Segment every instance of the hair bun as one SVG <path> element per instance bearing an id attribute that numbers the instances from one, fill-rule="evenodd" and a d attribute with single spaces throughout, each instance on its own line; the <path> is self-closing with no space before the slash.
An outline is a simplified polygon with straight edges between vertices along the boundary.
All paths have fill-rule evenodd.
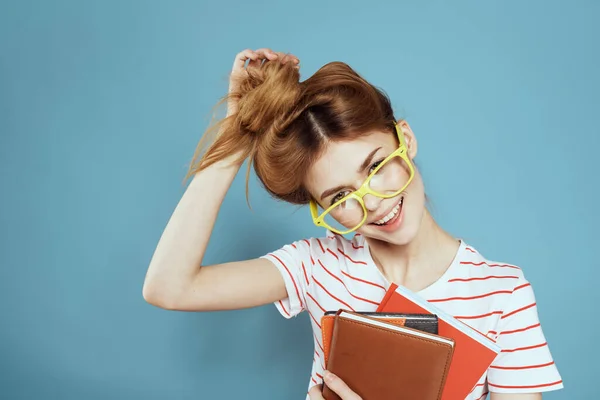
<path id="1" fill-rule="evenodd" d="M 278 61 L 265 61 L 261 66 L 247 69 L 247 77 L 240 83 L 237 95 L 239 99 L 237 121 L 241 130 L 251 134 L 261 135 L 270 130 L 279 131 L 285 129 L 284 122 L 287 116 L 296 105 L 300 96 L 301 88 L 299 83 L 300 75 L 298 69 L 290 62 L 284 64 Z"/>

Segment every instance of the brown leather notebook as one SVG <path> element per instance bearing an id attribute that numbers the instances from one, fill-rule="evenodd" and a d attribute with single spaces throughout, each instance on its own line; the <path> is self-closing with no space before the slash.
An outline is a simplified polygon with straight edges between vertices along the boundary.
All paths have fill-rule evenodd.
<path id="1" fill-rule="evenodd" d="M 454 343 L 451 339 L 405 327 L 388 323 L 356 313 L 341 310 L 335 318 L 335 322 L 328 365 L 328 370 L 341 378 L 364 400 L 440 400 L 454 350 Z M 323 395 L 326 400 L 341 400 L 325 383 L 323 387 Z"/>
<path id="2" fill-rule="evenodd" d="M 436 315 L 430 314 L 415 314 L 393 313 L 363 312 L 355 311 L 360 314 L 375 318 L 382 321 L 396 325 L 399 325 L 435 334 L 438 334 L 438 319 Z M 335 319 L 338 311 L 326 311 L 321 319 L 321 328 L 323 349 L 324 363 L 326 368 L 328 364 L 329 352 Z"/>

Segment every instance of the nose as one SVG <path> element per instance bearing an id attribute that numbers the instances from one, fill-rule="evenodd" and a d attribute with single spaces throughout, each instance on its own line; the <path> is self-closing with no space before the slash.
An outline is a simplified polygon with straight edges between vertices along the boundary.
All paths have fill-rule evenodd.
<path id="1" fill-rule="evenodd" d="M 366 194 L 363 199 L 365 206 L 368 211 L 374 211 L 378 209 L 383 199 L 376 196 L 370 194 Z"/>

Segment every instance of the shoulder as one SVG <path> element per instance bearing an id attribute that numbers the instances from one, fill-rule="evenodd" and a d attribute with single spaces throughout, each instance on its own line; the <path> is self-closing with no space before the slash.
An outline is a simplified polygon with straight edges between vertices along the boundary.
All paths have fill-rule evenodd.
<path id="1" fill-rule="evenodd" d="M 314 256 L 329 255 L 337 255 L 345 253 L 353 253 L 364 249 L 364 237 L 358 233 L 351 238 L 348 238 L 341 235 L 333 234 L 331 232 L 327 231 L 326 235 L 315 237 L 309 237 L 301 239 L 289 244 L 288 246 L 293 248 L 311 252 Z"/>
<path id="2" fill-rule="evenodd" d="M 270 253 L 269 256 L 285 254 L 288 258 L 292 258 L 296 261 L 301 262 L 309 262 L 313 264 L 320 260 L 335 258 L 334 259 L 353 257 L 364 250 L 364 237 L 358 233 L 351 238 L 349 238 L 326 231 L 326 235 L 320 236 L 302 238 L 283 246 L 279 249 Z"/>
<path id="3" fill-rule="evenodd" d="M 493 259 L 487 257 L 474 247 L 465 243 L 458 260 L 458 269 L 461 275 L 465 276 L 465 280 L 486 282 L 487 285 L 508 289 L 514 289 L 523 283 L 526 279 L 523 269 L 518 264 L 507 262 L 506 260 L 500 261 Z"/>
<path id="4" fill-rule="evenodd" d="M 459 260 L 460 277 L 454 281 L 464 281 L 470 288 L 470 292 L 474 293 L 479 297 L 486 298 L 503 312 L 504 318 L 509 314 L 518 309 L 535 307 L 535 297 L 532 285 L 526 277 L 522 267 L 506 260 L 500 261 L 486 257 L 472 246 L 466 245 Z"/>

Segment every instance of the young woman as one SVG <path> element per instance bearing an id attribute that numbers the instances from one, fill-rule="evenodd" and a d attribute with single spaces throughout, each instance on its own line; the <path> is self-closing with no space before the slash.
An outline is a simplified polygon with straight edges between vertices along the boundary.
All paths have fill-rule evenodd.
<path id="1" fill-rule="evenodd" d="M 345 400 L 360 399 L 343 381 L 324 370 L 319 320 L 326 310 L 348 309 L 373 312 L 392 282 L 404 286 L 495 340 L 503 350 L 467 399 L 484 399 L 489 391 L 493 400 L 540 400 L 541 392 L 560 389 L 563 385 L 540 326 L 533 289 L 517 266 L 487 260 L 475 248 L 445 232 L 428 213 L 422 177 L 413 161 L 418 151 L 417 139 L 406 120 L 395 120 L 389 99 L 345 64 L 336 62 L 325 65 L 307 80 L 299 83 L 299 60 L 292 55 L 262 49 L 242 51 L 235 57 L 227 99 L 228 115 L 218 126 L 218 136 L 201 156 L 199 144 L 188 176 L 194 176 L 166 227 L 150 264 L 142 293 L 147 302 L 166 309 L 196 311 L 236 309 L 274 303 L 284 317 L 290 318 L 305 310 L 311 315 L 315 349 L 308 399 L 320 399 L 323 380 Z M 236 173 L 246 158 L 253 164 L 257 175 L 271 195 L 293 204 L 308 204 L 313 222 L 327 230 L 323 237 L 302 239 L 257 259 L 203 267 L 202 261 L 219 208 Z"/>

